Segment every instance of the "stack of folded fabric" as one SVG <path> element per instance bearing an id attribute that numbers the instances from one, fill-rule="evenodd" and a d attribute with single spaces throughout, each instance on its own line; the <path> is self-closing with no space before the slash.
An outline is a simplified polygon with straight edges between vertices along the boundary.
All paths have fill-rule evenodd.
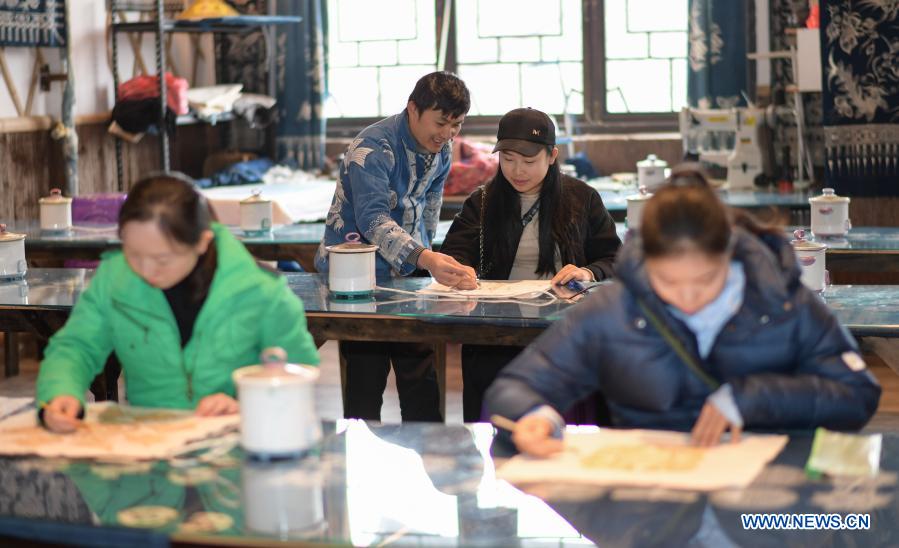
<path id="1" fill-rule="evenodd" d="M 235 102 L 241 97 L 242 84 L 225 84 L 221 85 L 191 88 L 187 93 L 187 100 L 189 105 L 194 111 L 198 118 L 214 124 L 223 113 L 230 113 L 233 109 Z"/>

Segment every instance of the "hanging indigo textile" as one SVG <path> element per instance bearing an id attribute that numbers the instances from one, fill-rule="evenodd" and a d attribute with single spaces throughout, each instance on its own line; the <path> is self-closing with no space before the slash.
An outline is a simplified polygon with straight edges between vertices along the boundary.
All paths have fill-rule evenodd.
<path id="1" fill-rule="evenodd" d="M 0 47 L 64 47 L 66 40 L 65 0 L 0 0 Z"/>
<path id="2" fill-rule="evenodd" d="M 745 0 L 689 0 L 689 52 L 688 75 L 688 101 L 691 106 L 702 108 L 728 108 L 745 104 L 742 93 L 747 92 L 746 57 L 746 11 Z"/>
<path id="3" fill-rule="evenodd" d="M 302 169 L 313 170 L 321 169 L 324 165 L 325 133 L 326 120 L 323 115 L 323 98 L 325 94 L 325 73 L 327 22 L 325 0 L 282 0 L 277 3 L 277 14 L 303 17 L 299 24 L 279 27 L 277 31 L 276 62 L 276 85 L 279 116 L 276 139 L 278 160 Z"/>
<path id="4" fill-rule="evenodd" d="M 821 40 L 822 44 L 824 125 L 826 159 L 825 180 L 841 194 L 860 196 L 899 196 L 899 81 L 899 2 L 892 0 L 821 0 Z"/>

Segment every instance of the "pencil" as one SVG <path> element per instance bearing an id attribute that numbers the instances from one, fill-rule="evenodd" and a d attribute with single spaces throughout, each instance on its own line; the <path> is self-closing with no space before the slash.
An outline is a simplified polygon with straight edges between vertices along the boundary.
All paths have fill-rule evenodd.
<path id="1" fill-rule="evenodd" d="M 516 422 L 503 416 L 496 414 L 490 416 L 490 422 L 497 427 L 508 431 L 513 432 L 516 426 Z"/>

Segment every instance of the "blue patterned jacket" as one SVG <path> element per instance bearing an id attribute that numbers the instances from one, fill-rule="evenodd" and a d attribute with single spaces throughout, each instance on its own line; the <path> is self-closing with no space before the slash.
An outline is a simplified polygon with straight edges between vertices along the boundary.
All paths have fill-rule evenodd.
<path id="1" fill-rule="evenodd" d="M 325 235 L 316 253 L 315 265 L 318 272 L 328 272 L 328 254 L 324 246 L 342 243 L 348 234 L 355 232 L 365 241 L 379 246 L 376 268 L 377 276 L 410 275 L 417 268 L 415 263 L 423 248 L 429 248 L 436 232 L 442 200 L 443 186 L 449 172 L 451 160 L 451 146 L 448 142 L 434 158 L 428 170 L 424 172 L 429 154 L 420 150 L 409 128 L 407 110 L 384 119 L 363 130 L 347 149 L 326 223 Z"/>

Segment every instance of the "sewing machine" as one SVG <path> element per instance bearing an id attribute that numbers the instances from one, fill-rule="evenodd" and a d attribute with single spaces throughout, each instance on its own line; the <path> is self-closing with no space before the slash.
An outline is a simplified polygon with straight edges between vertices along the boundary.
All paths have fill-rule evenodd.
<path id="1" fill-rule="evenodd" d="M 728 187 L 732 189 L 753 189 L 756 176 L 764 173 L 764 161 L 761 144 L 761 133 L 765 125 L 765 110 L 752 107 L 737 107 L 729 109 L 698 109 L 685 107 L 680 112 L 679 123 L 685 154 L 697 155 L 701 163 L 726 169 Z"/>

